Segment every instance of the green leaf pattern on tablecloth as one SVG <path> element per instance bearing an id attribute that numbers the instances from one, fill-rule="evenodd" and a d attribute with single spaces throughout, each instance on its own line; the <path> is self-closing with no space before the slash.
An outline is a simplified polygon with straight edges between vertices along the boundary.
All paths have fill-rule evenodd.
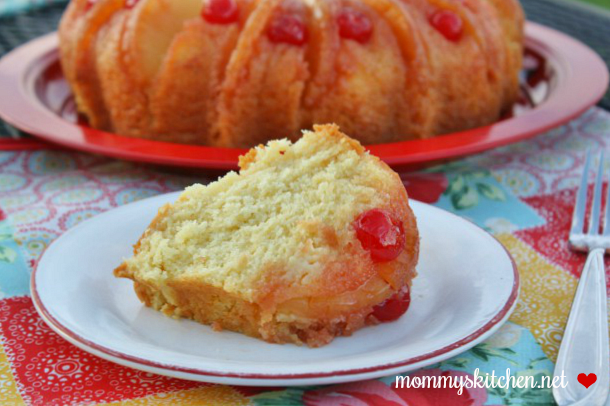
<path id="1" fill-rule="evenodd" d="M 7 246 L 0 245 L 0 261 L 9 263 L 13 263 L 16 259 L 17 257 L 17 253 L 11 248 Z"/>
<path id="2" fill-rule="evenodd" d="M 485 342 L 473 347 L 470 351 L 455 358 L 443 362 L 432 367 L 447 370 L 459 370 L 471 372 L 479 367 L 481 376 L 491 376 L 492 370 L 497 376 L 505 376 L 508 368 L 516 379 L 522 376 L 534 376 L 535 386 L 539 385 L 544 377 L 552 377 L 553 365 L 544 354 L 528 330 L 513 323 L 507 323 L 493 336 Z M 507 390 L 498 388 L 487 388 L 488 400 L 486 404 L 495 405 L 553 405 L 551 390 L 539 388 L 511 388 Z"/>
<path id="3" fill-rule="evenodd" d="M 309 387 L 303 387 L 289 388 L 284 390 L 267 392 L 257 395 L 251 398 L 251 401 L 257 406 L 297 406 L 302 405 L 302 397 L 307 390 L 314 390 L 320 388 L 319 386 L 313 386 Z"/>
<path id="4" fill-rule="evenodd" d="M 5 223 L 0 226 L 0 262 L 13 263 L 17 258 L 17 252 L 12 248 L 8 244 L 9 241 L 12 241 L 12 236 L 7 227 Z"/>
<path id="5" fill-rule="evenodd" d="M 479 203 L 481 198 L 502 202 L 506 201 L 506 193 L 493 180 L 490 170 L 472 168 L 461 166 L 454 164 L 449 164 L 440 169 L 448 174 L 449 182 L 449 186 L 443 194 L 450 197 L 453 209 L 460 211 L 476 207 Z"/>
<path id="6" fill-rule="evenodd" d="M 532 227 L 543 224 L 543 220 L 532 208 L 525 204 L 504 185 L 495 178 L 491 170 L 479 167 L 476 162 L 466 160 L 451 163 L 433 168 L 428 172 L 444 174 L 448 181 L 448 185 L 435 205 L 441 208 L 451 211 L 472 221 L 491 232 L 499 232 L 494 226 L 499 226 L 503 229 L 518 229 L 524 227 Z"/>
<path id="7" fill-rule="evenodd" d="M 18 244 L 14 238 L 13 231 L 8 222 L 4 217 L 4 213 L 0 210 L 0 218 L 3 218 L 0 222 L 0 294 L 1 298 L 18 295 L 28 294 L 29 290 L 29 273 L 25 262 L 23 258 L 20 254 L 20 249 Z"/>

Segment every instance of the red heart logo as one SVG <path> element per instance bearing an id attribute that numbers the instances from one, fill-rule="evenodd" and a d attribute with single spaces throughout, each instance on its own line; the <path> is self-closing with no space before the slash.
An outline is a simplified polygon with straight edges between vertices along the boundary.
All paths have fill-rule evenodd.
<path id="1" fill-rule="evenodd" d="M 597 381 L 597 377 L 596 374 L 592 373 L 586 375 L 582 373 L 578 375 L 577 379 L 579 383 L 580 383 L 587 388 L 588 388 Z"/>

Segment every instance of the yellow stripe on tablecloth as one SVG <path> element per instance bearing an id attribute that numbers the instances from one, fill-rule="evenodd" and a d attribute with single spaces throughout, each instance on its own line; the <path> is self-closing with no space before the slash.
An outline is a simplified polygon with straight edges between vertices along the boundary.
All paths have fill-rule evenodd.
<path id="1" fill-rule="evenodd" d="M 18 406 L 25 405 L 25 403 L 18 392 L 14 378 L 11 370 L 9 361 L 5 353 L 2 345 L 0 343 L 0 405 L 7 406 Z"/>
<path id="2" fill-rule="evenodd" d="M 231 387 L 227 386 L 214 385 L 164 394 L 159 394 L 137 399 L 108 403 L 99 406 L 164 406 L 169 405 L 192 406 L 246 406 L 251 404 L 246 397 Z"/>
<path id="3" fill-rule="evenodd" d="M 517 308 L 509 320 L 527 328 L 534 336 L 549 359 L 555 362 L 562 336 L 571 306 L 577 283 L 576 279 L 567 271 L 550 263 L 527 244 L 510 234 L 500 234 L 495 236 L 512 254 L 520 273 L 521 291 Z"/>

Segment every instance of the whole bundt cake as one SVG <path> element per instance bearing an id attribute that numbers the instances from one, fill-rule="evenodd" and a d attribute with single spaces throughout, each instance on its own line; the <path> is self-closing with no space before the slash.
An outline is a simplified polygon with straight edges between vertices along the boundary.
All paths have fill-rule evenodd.
<path id="1" fill-rule="evenodd" d="M 279 136 L 298 138 L 301 129 L 311 128 L 314 123 L 334 122 L 363 143 L 371 144 L 423 138 L 493 123 L 512 105 L 518 95 L 518 75 L 522 59 L 523 13 L 517 0 L 81 0 L 72 0 L 59 26 L 60 46 L 63 71 L 73 90 L 79 111 L 87 117 L 92 127 L 128 136 L 183 143 L 246 148 Z"/>
<path id="2" fill-rule="evenodd" d="M 308 132 L 294 144 L 287 140 L 272 141 L 265 147 L 257 147 L 240 158 L 240 173 L 232 172 L 208 186 L 196 185 L 187 188 L 173 204 L 163 207 L 134 247 L 134 255 L 115 270 L 115 275 L 132 279 L 138 296 L 144 303 L 170 316 L 191 318 L 219 329 L 236 331 L 271 342 L 305 344 L 315 347 L 327 344 L 336 336 L 347 335 L 366 325 L 395 320 L 405 312 L 410 302 L 410 288 L 419 254 L 419 236 L 415 219 L 400 177 L 383 162 L 366 152 L 358 142 L 340 133 L 336 126 L 315 126 L 315 132 Z"/>

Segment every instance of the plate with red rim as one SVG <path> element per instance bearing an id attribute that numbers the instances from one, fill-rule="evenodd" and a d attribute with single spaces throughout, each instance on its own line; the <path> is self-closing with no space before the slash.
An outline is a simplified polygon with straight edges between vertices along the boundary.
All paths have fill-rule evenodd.
<path id="1" fill-rule="evenodd" d="M 375 145 L 367 147 L 375 154 L 394 167 L 420 166 L 424 164 L 471 154 L 522 140 L 563 124 L 579 115 L 600 100 L 608 86 L 608 71 L 604 62 L 594 51 L 571 37 L 544 26 L 529 22 L 526 26 L 524 69 L 521 76 L 522 92 L 521 100 L 505 118 L 492 125 L 424 140 L 417 140 Z M 16 127 L 41 139 L 79 150 L 96 153 L 122 159 L 170 166 L 226 170 L 236 168 L 238 156 L 246 150 L 178 144 L 131 138 L 92 129 L 79 120 L 72 95 L 59 65 L 57 35 L 53 33 L 21 46 L 0 60 L 0 117 Z"/>
<path id="2" fill-rule="evenodd" d="M 56 332 L 81 349 L 116 363 L 145 371 L 184 379 L 233 385 L 282 386 L 328 384 L 369 379 L 411 371 L 445 360 L 471 348 L 493 334 L 508 318 L 515 307 L 519 290 L 519 275 L 511 256 L 498 241 L 481 228 L 451 213 L 417 201 L 411 201 L 421 234 L 421 250 L 417 276 L 412 287 L 410 309 L 396 321 L 363 328 L 349 337 L 340 337 L 324 347 L 314 349 L 290 344 L 274 344 L 228 331 L 216 332 L 211 327 L 186 320 L 174 320 L 144 306 L 137 298 L 131 281 L 115 278 L 111 271 L 131 254 L 131 248 L 162 205 L 176 200 L 178 193 L 171 193 L 125 205 L 89 219 L 69 230 L 46 249 L 31 277 L 31 289 L 34 305 L 45 322 Z"/>

